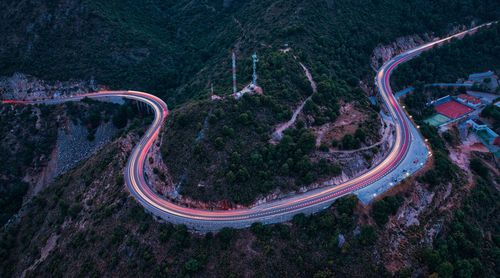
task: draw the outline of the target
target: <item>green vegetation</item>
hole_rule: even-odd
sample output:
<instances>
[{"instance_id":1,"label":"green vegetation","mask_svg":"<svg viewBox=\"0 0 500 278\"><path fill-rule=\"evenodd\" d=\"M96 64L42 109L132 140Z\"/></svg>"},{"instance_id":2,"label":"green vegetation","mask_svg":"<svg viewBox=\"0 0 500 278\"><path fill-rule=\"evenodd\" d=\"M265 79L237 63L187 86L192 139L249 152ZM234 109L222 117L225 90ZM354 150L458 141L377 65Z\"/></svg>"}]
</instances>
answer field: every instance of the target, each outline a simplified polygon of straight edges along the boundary
<instances>
[{"instance_id":1,"label":"green vegetation","mask_svg":"<svg viewBox=\"0 0 500 278\"><path fill-rule=\"evenodd\" d=\"M227 200L238 203L249 204L257 197L278 189L287 192L308 184L319 179L338 175L342 172L336 162L318 158L315 154L316 150L314 137L308 129L312 126L332 121L337 118L340 101L352 103L357 110L367 114L367 119L361 123L353 135L353 143L343 142L342 149L354 149L377 137L380 124L376 111L369 107L367 100L360 92L349 85L324 76L319 77L318 92L312 95L312 100L306 102L304 110L293 129L288 131L278 146L270 142L274 128L279 124L289 120L295 107L313 93L299 62L292 55L272 50L266 50L260 53L259 74L259 83L264 89L264 95L245 96L237 101L230 97L219 101L202 100L190 103L173 110L168 120L162 147L163 157L176 183L179 183L182 194L198 200L209 201ZM328 152L328 145L322 145L317 150L324 152ZM249 60L242 67L250 67ZM352 99L357 94L359 99Z\"/></svg>"},{"instance_id":2,"label":"green vegetation","mask_svg":"<svg viewBox=\"0 0 500 278\"><path fill-rule=\"evenodd\" d=\"M420 122L430 117L437 112L432 105L428 105L430 102L449 95L451 96L455 96L462 93L465 93L465 87L456 88L450 87L451 88L424 87L424 83L420 82L415 82L415 90L409 94L404 97L404 102L406 106L406 110L413 116L416 121Z\"/></svg>"},{"instance_id":3,"label":"green vegetation","mask_svg":"<svg viewBox=\"0 0 500 278\"><path fill-rule=\"evenodd\" d=\"M269 144L271 121L276 121L274 109L279 106L271 96L246 96L238 102L229 99L226 103L210 103L202 102L192 106L187 106L184 111L178 111L169 121L162 151L172 174L177 179L182 179L182 193L195 198L207 201L228 200L247 204L253 201L258 194L265 194L276 188L287 191L296 189L301 185L309 184L318 178L340 174L340 167L323 160L312 161L309 155L316 150L314 135L303 127L288 130L278 145ZM194 114L193 111L209 110L210 114ZM198 182L208 183L209 186L199 187ZM192 164L193 157L197 164Z\"/></svg>"},{"instance_id":4,"label":"green vegetation","mask_svg":"<svg viewBox=\"0 0 500 278\"><path fill-rule=\"evenodd\" d=\"M431 273L436 272L441 277L495 277L499 274L498 264L500 245L500 225L498 214L500 207L498 200L500 195L488 175L488 171L478 159L472 159L471 168L481 176L476 176L476 184L460 209L456 210L451 221L440 234L431 248L427 248L421 251L420 257Z\"/></svg>"},{"instance_id":5,"label":"green vegetation","mask_svg":"<svg viewBox=\"0 0 500 278\"><path fill-rule=\"evenodd\" d=\"M411 94L404 98L405 105L410 113L414 118L415 122L420 126L420 132L428 141L432 149L433 161L433 167L424 174L419 177L420 181L424 182L432 188L451 182L452 183L457 183L461 177L461 172L457 166L450 161L445 141L438 133L437 128L428 124L423 122L425 118L433 113L433 109L426 106L425 104L428 98L428 94L420 92L418 93ZM435 91L431 91L430 95L436 94L443 94L443 92Z\"/></svg>"},{"instance_id":6,"label":"green vegetation","mask_svg":"<svg viewBox=\"0 0 500 278\"><path fill-rule=\"evenodd\" d=\"M452 221L444 227L444 232L441 232L431 248L424 248L416 255L428 269L429 273L436 273L441 277L494 277L498 270L496 264L500 244L496 239L500 233L497 214L500 207L498 200L499 194L492 182L488 169L480 159L474 157L470 162L470 167L476 175L476 184L471 193L466 198L461 209L455 211ZM428 138L433 151L434 166L420 177L420 181L426 183L435 191L439 190L439 186L450 183L454 186L455 190L463 189L463 177L457 166L450 161L444 141L435 128L428 125L422 125L420 129L424 137ZM387 198L374 204L372 215L379 225L387 222L387 215L395 212L401 201L393 198L390 202ZM454 141L453 135L449 132L442 135L449 143Z\"/></svg>"},{"instance_id":7,"label":"green vegetation","mask_svg":"<svg viewBox=\"0 0 500 278\"><path fill-rule=\"evenodd\" d=\"M134 199L129 197L122 184L115 183L114 175L120 173L126 161L119 151L119 142L111 146L61 178L27 205L23 220L0 232L0 273L2 277L16 276L39 257L41 249L53 235L57 235L56 246L44 261L33 270L28 271L27 276L59 276L70 270L74 275L93 276L125 276L138 272L146 276L164 277L207 276L223 276L229 273L248 273L253 276L306 276L312 274L320 277L335 267L335 274L350 275L353 265L361 265L359 274L382 277L386 274L382 267L370 258L378 233L374 227L361 226L359 235L352 234L359 217L356 208L358 201L354 195L337 200L332 207L314 216L296 215L291 224L265 225L255 224L248 230L223 229L217 234L209 233L205 235L190 234L184 226L158 223L140 207ZM342 233L343 242L338 241ZM103 178L94 180L95 175Z\"/></svg>"},{"instance_id":8,"label":"green vegetation","mask_svg":"<svg viewBox=\"0 0 500 278\"><path fill-rule=\"evenodd\" d=\"M429 170L421 177L421 181L425 182L433 188L439 185L444 185L447 183L458 184L461 177L461 172L457 166L451 162L448 155L448 151L446 148L444 141L437 132L436 128L426 124L423 124L420 129L424 137L428 139L432 149L433 159L434 161L433 168Z\"/></svg>"},{"instance_id":9,"label":"green vegetation","mask_svg":"<svg viewBox=\"0 0 500 278\"><path fill-rule=\"evenodd\" d=\"M41 106L37 107L16 107L12 110L10 105L4 105L0 104L0 166L0 208L0 226L3 226L8 219L19 210L22 204L23 198L28 190L29 186L23 179L27 173L27 169L31 167L38 170L48 162L50 154L56 141L57 133L57 124L54 119L57 113L53 108ZM37 109L39 113L37 117ZM39 126L37 129L37 122Z\"/></svg>"},{"instance_id":10,"label":"green vegetation","mask_svg":"<svg viewBox=\"0 0 500 278\"><path fill-rule=\"evenodd\" d=\"M403 202L403 198L400 196L388 196L374 203L372 211L372 215L377 224L381 225L385 225L389 219L389 215L394 215L397 211L400 206Z\"/></svg>"},{"instance_id":11,"label":"green vegetation","mask_svg":"<svg viewBox=\"0 0 500 278\"><path fill-rule=\"evenodd\" d=\"M424 137L428 139L432 149L434 166L420 177L420 181L429 185L431 190L439 192L444 184L451 184L461 198L459 208L454 211L451 220L446 221L431 247L424 247L417 253L417 257L429 274L441 277L498 277L499 230L498 216L499 204L498 199L499 193L494 184L492 174L480 158L471 158L470 168L475 175L475 185L471 192L464 188L465 180L459 168L450 161L445 141L452 145L458 145L455 131L449 131L440 136L435 128L422 123L423 119L434 112L424 104L431 98L433 99L451 92L423 89L421 84L436 82L453 82L471 73L490 69L497 70L500 62L498 54L498 31L500 27L496 26L475 35L426 53L404 65L395 73L394 82L400 87L413 83L417 90L404 99L408 111L412 114ZM494 121L495 108L489 105L481 116ZM373 213L375 220L376 209L374 205ZM451 94L458 93L452 90Z\"/></svg>"},{"instance_id":12,"label":"green vegetation","mask_svg":"<svg viewBox=\"0 0 500 278\"><path fill-rule=\"evenodd\" d=\"M492 127L495 131L499 131L500 129L500 108L495 105L492 104L487 106L481 111L480 116L484 118L486 118L492 122Z\"/></svg>"},{"instance_id":13,"label":"green vegetation","mask_svg":"<svg viewBox=\"0 0 500 278\"><path fill-rule=\"evenodd\" d=\"M477 72L483 72L489 70L500 72L500 25L497 24L487 29L478 31L476 34L440 47L435 50L424 53L419 57L408 62L401 66L395 73L392 79L397 88L402 88L412 84L423 83L427 84L447 82L454 83L460 78L467 78L469 74Z\"/></svg>"},{"instance_id":14,"label":"green vegetation","mask_svg":"<svg viewBox=\"0 0 500 278\"><path fill-rule=\"evenodd\" d=\"M414 92L407 95L404 99L407 109L412 116L417 120L422 121L427 118L433 115L436 112L432 106L427 106L427 103L432 100L436 100L435 95L429 95L424 91L423 86L417 86Z\"/></svg>"},{"instance_id":15,"label":"green vegetation","mask_svg":"<svg viewBox=\"0 0 500 278\"><path fill-rule=\"evenodd\" d=\"M84 99L81 103L68 102L61 106L48 106L43 105L31 106L22 106L0 105L0 166L0 215L0 225L2 225L14 214L19 210L30 185L27 180L32 179L30 183L37 183L35 179L49 162L51 154L56 144L58 129L63 122L58 119L65 110L67 117L76 124L86 126L89 132L87 139L92 141L98 127L103 123L110 121L118 128L124 128L130 120L134 119L139 114L135 106L129 102L124 105L115 104Z\"/></svg>"},{"instance_id":16,"label":"green vegetation","mask_svg":"<svg viewBox=\"0 0 500 278\"><path fill-rule=\"evenodd\" d=\"M170 105L182 103L201 95L207 95L209 79L213 81L218 92L227 92L232 82L228 73L230 50L237 46L244 57L256 50L260 53L269 46L276 47L288 43L306 64L313 65L313 74L356 86L358 81L370 74L369 56L377 44L390 42L400 36L431 31L442 34L461 23L469 24L473 19L492 20L499 18L499 4L493 1L455 0L412 0L408 1L386 0L354 1L347 0L318 2L293 0L235 1L210 0L204 1L175 0L153 1L128 0L124 1L72 0L66 5L59 5L59 1L51 0L33 5L26 1L7 0L0 3L0 9L7 15L0 24L2 47L0 54L3 65L0 74L5 75L20 71L45 79L88 79L95 77L99 83L122 89L133 88L155 93L167 99ZM249 76L249 72L241 68L241 76ZM33 18L51 18L51 20L39 20L33 23Z\"/></svg>"},{"instance_id":17,"label":"green vegetation","mask_svg":"<svg viewBox=\"0 0 500 278\"><path fill-rule=\"evenodd\" d=\"M366 134L363 128L359 128L355 131L354 135L348 134L347 134L342 137L341 144L341 148L345 150L348 150L359 149L361 145L361 143L365 143L366 138ZM336 142L331 144L334 145L338 143ZM365 130L368 127L364 125Z\"/></svg>"},{"instance_id":18,"label":"green vegetation","mask_svg":"<svg viewBox=\"0 0 500 278\"><path fill-rule=\"evenodd\" d=\"M134 102L127 100L125 104L121 105L112 103L93 100L88 98L84 98L81 103L68 102L64 104L67 114L74 124L86 126L88 131L87 139L92 142L95 137L95 133L98 127L103 123L107 123L111 120L112 124L119 129L126 127L128 122L137 115L144 116L145 113L138 110Z\"/></svg>"},{"instance_id":19,"label":"green vegetation","mask_svg":"<svg viewBox=\"0 0 500 278\"><path fill-rule=\"evenodd\" d=\"M63 3L53 0L36 2L7 0L0 3L5 15L0 23L0 45L1 75L21 71L46 79L97 78L97 82L115 88L137 89L154 93L168 101L172 110L162 142L163 157L176 182L182 183L182 194L206 201L230 200L250 204L258 194L266 194L274 189L293 190L318 178L340 174L340 168L334 163L316 158L315 139L307 127L334 121L339 115L339 104L343 102L368 107L365 95L358 88L360 80L372 80L369 58L376 45L391 42L398 36L435 31L439 36L458 24L499 19L500 5L495 1L455 0L432 0L304 1L294 0L206 1L70 0ZM291 277L374 276L387 277L380 246L388 243L378 241L387 232L383 224L402 202L398 199L386 198L374 206L373 216L379 225L367 226L368 214L358 215L356 197L346 197L336 201L332 207L314 216L296 215L291 223L265 226L256 223L248 230L224 229L217 234L191 235L186 227L155 222L125 191L121 174L126 160L117 142L63 177L27 204L20 221L0 230L0 277L18 276L38 259L41 251L55 238L55 247L36 268L27 272L26 276L129 276L133 273L156 277L219 276ZM441 276L495 276L498 247L498 198L488 178L478 178L478 185L453 224L438 237L447 243L423 251L422 262L430 271L417 269L418 276L436 271ZM216 94L226 95L230 92L229 55L234 47L238 53L240 89L250 78L250 53L257 51L260 57L258 82L264 89L264 96L246 96L240 101L207 102L210 84L214 84ZM460 184L460 171L448 159L444 141L432 127L420 125L434 152L434 168L421 178L436 190L446 183ZM292 109L312 93L298 62L308 65L318 85L318 91L306 105L305 112L311 122L299 121L276 146L269 143L273 126L290 118ZM132 105L107 113L97 113L89 107L69 113L92 130L101 122L111 120L115 126L142 130L141 120L130 120ZM335 143L344 149L354 148L366 141L373 131L374 124ZM35 145L28 153L14 156L27 163L38 160L32 156L39 143L32 142L25 145ZM485 177L483 165L471 161L473 171ZM22 184L10 182L14 196L25 190ZM10 119L1 122L2 134L11 130ZM287 42L292 51L285 55L277 50ZM1 153L11 149L2 138ZM0 164L14 167L9 159Z\"/></svg>"},{"instance_id":20,"label":"green vegetation","mask_svg":"<svg viewBox=\"0 0 500 278\"><path fill-rule=\"evenodd\" d=\"M336 164L313 160L306 150L292 154L281 154L274 160L275 150L267 144L272 126L289 118L292 110L312 92L298 62L302 62L309 67L318 85L318 91L306 105L305 113L311 117L315 126L335 120L339 113L339 101L356 102L365 107L370 106L359 86L360 80L371 80L370 56L377 44L390 42L400 36L431 31L443 34L459 23L469 23L471 19L490 20L498 17L498 3L485 3L472 0L413 0L404 2L393 0L349 1L276 1L272 0L258 1L145 1L132 0L122 1L72 0L65 6L54 0L36 4L9 0L0 3L0 9L9 15L0 24L2 45L0 55L3 64L0 73L5 75L20 71L48 80L87 79L96 78L98 83L121 89L131 88L151 92L165 99L172 108L192 102L171 113L183 121L195 121L184 125L187 130L179 130L177 124L170 122L163 149L165 161L171 168L175 181L182 184L183 193L197 199L208 200L226 199L247 204L257 196L276 188L291 190L330 173L340 173ZM251 69L250 53L259 53L259 83L264 89L264 97L250 98L247 104L228 103L213 105L204 103L212 83L218 95L227 95L230 91L230 53L233 48L238 52L239 88L250 81ZM84 120L89 129L89 140L93 139L93 130L103 117L91 112ZM355 148L362 143L361 136L345 137L343 149ZM126 111L122 111L112 119L115 125L123 127ZM197 142L198 131L204 130L206 115L209 123L208 133ZM286 43L291 47L291 52L286 54L277 51ZM252 165L252 156L268 167ZM250 173L257 175L256 181L247 181ZM51 20L33 22L33 18L51 18ZM199 167L188 167L193 159ZM295 145L299 138L291 135ZM373 129L363 130L369 136ZM303 169L293 172L303 164Z\"/></svg>"}]
</instances>

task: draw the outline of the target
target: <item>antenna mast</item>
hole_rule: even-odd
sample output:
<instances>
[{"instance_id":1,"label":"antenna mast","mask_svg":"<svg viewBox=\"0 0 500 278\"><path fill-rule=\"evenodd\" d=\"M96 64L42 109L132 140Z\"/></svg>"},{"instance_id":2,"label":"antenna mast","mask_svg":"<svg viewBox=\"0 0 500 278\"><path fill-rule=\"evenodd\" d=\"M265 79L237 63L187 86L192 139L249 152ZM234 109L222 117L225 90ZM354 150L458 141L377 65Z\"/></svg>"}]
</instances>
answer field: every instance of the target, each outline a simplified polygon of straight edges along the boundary
<instances>
[{"instance_id":1,"label":"antenna mast","mask_svg":"<svg viewBox=\"0 0 500 278\"><path fill-rule=\"evenodd\" d=\"M233 93L237 93L237 87L236 70L236 55L234 51L232 53L232 66L233 84Z\"/></svg>"},{"instance_id":2,"label":"antenna mast","mask_svg":"<svg viewBox=\"0 0 500 278\"><path fill-rule=\"evenodd\" d=\"M253 76L252 74L253 79L252 82L253 86L256 86L257 84L257 75L256 70L258 60L259 61L256 53L255 52L252 56L253 62Z\"/></svg>"}]
</instances>

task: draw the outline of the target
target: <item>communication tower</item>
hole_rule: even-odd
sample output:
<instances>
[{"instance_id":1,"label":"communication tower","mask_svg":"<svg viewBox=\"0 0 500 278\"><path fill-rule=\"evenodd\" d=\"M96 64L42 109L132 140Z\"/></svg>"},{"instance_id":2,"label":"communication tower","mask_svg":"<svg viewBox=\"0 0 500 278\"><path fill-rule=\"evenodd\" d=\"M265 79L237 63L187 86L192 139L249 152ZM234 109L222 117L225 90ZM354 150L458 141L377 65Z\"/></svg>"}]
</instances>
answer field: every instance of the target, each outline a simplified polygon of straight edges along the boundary
<instances>
[{"instance_id":1,"label":"communication tower","mask_svg":"<svg viewBox=\"0 0 500 278\"><path fill-rule=\"evenodd\" d=\"M257 75L256 70L258 60L259 61L256 53L255 52L252 56L253 62L253 73L252 78L253 76L252 85L255 86L257 85Z\"/></svg>"},{"instance_id":2,"label":"communication tower","mask_svg":"<svg viewBox=\"0 0 500 278\"><path fill-rule=\"evenodd\" d=\"M234 51L232 53L232 66L233 84L233 93L237 93L237 87L236 70L236 55Z\"/></svg>"}]
</instances>

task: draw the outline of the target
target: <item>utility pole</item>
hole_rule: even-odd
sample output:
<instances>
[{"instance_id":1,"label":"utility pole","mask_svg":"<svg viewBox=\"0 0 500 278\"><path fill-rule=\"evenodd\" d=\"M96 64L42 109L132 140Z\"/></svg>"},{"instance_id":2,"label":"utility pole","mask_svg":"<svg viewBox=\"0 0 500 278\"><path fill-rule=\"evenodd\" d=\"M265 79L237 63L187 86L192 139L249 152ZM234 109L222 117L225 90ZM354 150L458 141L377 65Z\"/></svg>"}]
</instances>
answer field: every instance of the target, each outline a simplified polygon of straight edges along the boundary
<instances>
[{"instance_id":1,"label":"utility pole","mask_svg":"<svg viewBox=\"0 0 500 278\"><path fill-rule=\"evenodd\" d=\"M237 94L237 87L236 70L236 55L234 51L232 53L232 66L233 84L233 93Z\"/></svg>"},{"instance_id":2,"label":"utility pole","mask_svg":"<svg viewBox=\"0 0 500 278\"><path fill-rule=\"evenodd\" d=\"M255 52L252 56L253 62L253 80L252 82L253 86L257 86L257 75L256 70L258 60L259 61L256 53Z\"/></svg>"}]
</instances>

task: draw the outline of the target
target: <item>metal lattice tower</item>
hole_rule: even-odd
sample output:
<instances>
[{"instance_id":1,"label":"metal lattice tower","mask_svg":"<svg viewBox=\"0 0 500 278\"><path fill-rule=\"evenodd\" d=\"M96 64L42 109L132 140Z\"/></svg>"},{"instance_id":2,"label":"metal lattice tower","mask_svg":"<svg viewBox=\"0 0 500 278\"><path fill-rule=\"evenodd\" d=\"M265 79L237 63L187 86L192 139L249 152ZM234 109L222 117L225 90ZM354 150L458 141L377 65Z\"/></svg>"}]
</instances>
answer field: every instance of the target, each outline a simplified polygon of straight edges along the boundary
<instances>
[{"instance_id":1,"label":"metal lattice tower","mask_svg":"<svg viewBox=\"0 0 500 278\"><path fill-rule=\"evenodd\" d=\"M257 75L256 70L258 60L259 61L256 53L255 52L252 56L253 62L253 73L252 77L253 77L252 83L255 87L257 84Z\"/></svg>"},{"instance_id":2,"label":"metal lattice tower","mask_svg":"<svg viewBox=\"0 0 500 278\"><path fill-rule=\"evenodd\" d=\"M237 93L237 87L236 70L236 55L234 51L232 53L232 66L233 84L233 93Z\"/></svg>"}]
</instances>

